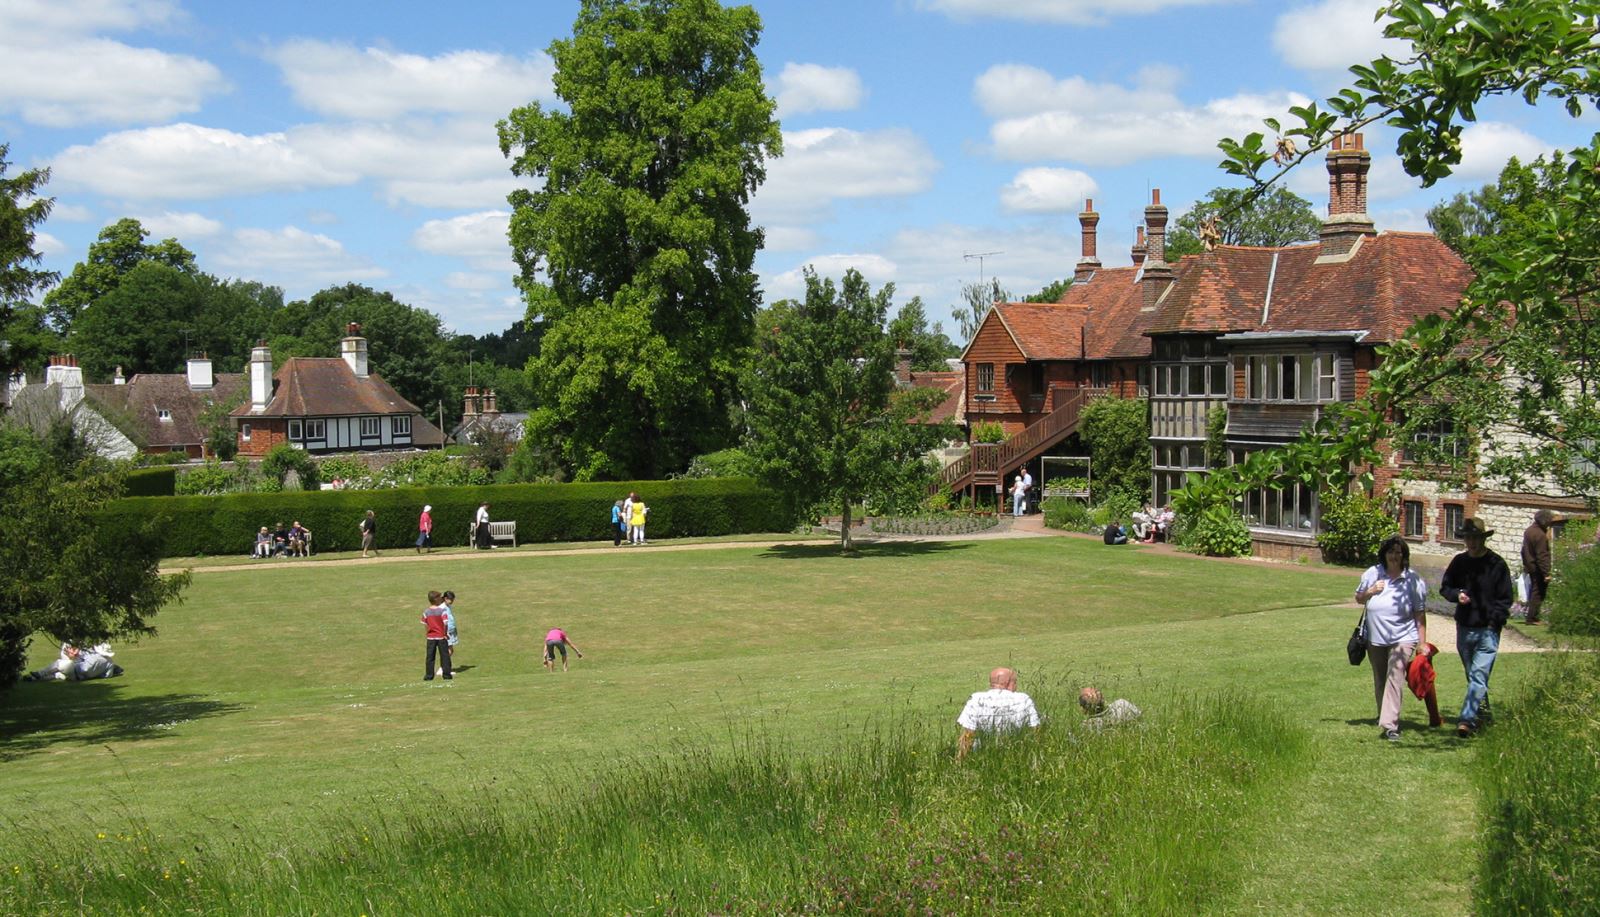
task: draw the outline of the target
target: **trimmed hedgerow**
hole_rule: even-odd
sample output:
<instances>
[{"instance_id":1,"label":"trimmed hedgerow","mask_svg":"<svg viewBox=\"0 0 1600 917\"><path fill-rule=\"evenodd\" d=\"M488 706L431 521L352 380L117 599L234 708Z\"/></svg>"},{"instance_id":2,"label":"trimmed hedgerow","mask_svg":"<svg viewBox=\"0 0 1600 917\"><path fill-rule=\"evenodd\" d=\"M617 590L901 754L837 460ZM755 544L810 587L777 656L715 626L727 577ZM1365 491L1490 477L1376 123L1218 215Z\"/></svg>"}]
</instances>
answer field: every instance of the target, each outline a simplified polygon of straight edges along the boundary
<instances>
[{"instance_id":1,"label":"trimmed hedgerow","mask_svg":"<svg viewBox=\"0 0 1600 917\"><path fill-rule=\"evenodd\" d=\"M123 492L128 496L170 496L174 494L177 468L169 465L135 469L126 475Z\"/></svg>"},{"instance_id":2,"label":"trimmed hedgerow","mask_svg":"<svg viewBox=\"0 0 1600 917\"><path fill-rule=\"evenodd\" d=\"M611 538L610 510L615 501L635 491L649 508L647 531L654 538L788 531L794 526L778 494L747 478L598 483L409 488L375 491L321 491L129 498L112 503L103 513L103 524L134 538L146 520L157 519L166 540L164 557L249 553L259 527L299 521L312 532L316 552L359 549L359 523L369 509L376 513L378 548L411 547L417 535L416 522L422 505L432 504L435 546L466 545L471 521L480 502L489 501L493 521L517 521L517 543L598 540Z\"/></svg>"}]
</instances>

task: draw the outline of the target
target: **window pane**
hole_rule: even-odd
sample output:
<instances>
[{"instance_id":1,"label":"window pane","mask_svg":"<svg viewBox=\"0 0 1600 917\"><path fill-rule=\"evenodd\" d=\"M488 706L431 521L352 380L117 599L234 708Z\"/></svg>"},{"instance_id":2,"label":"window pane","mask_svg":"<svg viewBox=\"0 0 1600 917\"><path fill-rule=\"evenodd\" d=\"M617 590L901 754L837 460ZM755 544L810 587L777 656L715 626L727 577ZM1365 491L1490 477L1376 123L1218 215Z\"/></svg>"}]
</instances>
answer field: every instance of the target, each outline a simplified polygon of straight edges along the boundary
<instances>
[{"instance_id":1,"label":"window pane","mask_svg":"<svg viewBox=\"0 0 1600 917\"><path fill-rule=\"evenodd\" d=\"M1316 378L1314 370L1314 360L1312 356L1306 355L1298 358L1299 374L1297 399L1309 402L1316 400Z\"/></svg>"},{"instance_id":2,"label":"window pane","mask_svg":"<svg viewBox=\"0 0 1600 917\"><path fill-rule=\"evenodd\" d=\"M1282 384L1282 398L1286 400L1292 400L1295 396L1298 389L1297 362L1293 356L1285 356L1280 359Z\"/></svg>"},{"instance_id":3,"label":"window pane","mask_svg":"<svg viewBox=\"0 0 1600 917\"><path fill-rule=\"evenodd\" d=\"M1265 514L1264 525L1273 528L1278 528L1281 524L1281 502L1276 491L1270 490L1266 492L1265 507Z\"/></svg>"},{"instance_id":4,"label":"window pane","mask_svg":"<svg viewBox=\"0 0 1600 917\"><path fill-rule=\"evenodd\" d=\"M1205 372L1206 368L1205 364L1194 364L1189 367L1189 376L1187 392L1190 396L1204 395L1207 390Z\"/></svg>"}]
</instances>

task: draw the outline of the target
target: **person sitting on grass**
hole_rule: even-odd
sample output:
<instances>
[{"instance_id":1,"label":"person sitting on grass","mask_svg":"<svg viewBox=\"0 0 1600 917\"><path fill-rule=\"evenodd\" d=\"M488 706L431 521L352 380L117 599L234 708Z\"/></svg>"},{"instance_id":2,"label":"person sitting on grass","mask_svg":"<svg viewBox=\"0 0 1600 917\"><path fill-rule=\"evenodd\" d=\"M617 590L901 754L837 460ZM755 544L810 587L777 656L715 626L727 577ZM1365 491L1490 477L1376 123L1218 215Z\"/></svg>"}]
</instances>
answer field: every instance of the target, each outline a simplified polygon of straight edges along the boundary
<instances>
[{"instance_id":1,"label":"person sitting on grass","mask_svg":"<svg viewBox=\"0 0 1600 917\"><path fill-rule=\"evenodd\" d=\"M1128 543L1128 532L1121 524L1119 519L1113 519L1106 527L1103 538L1105 545L1122 545Z\"/></svg>"},{"instance_id":2,"label":"person sitting on grass","mask_svg":"<svg viewBox=\"0 0 1600 917\"><path fill-rule=\"evenodd\" d=\"M1079 697L1079 705L1086 717L1084 725L1092 729L1103 729L1107 727L1123 725L1137 720L1143 713L1139 708L1126 699L1118 698L1108 705L1097 688L1091 686L1081 689Z\"/></svg>"},{"instance_id":3,"label":"person sitting on grass","mask_svg":"<svg viewBox=\"0 0 1600 917\"><path fill-rule=\"evenodd\" d=\"M29 674L23 680L32 681L54 680L59 681L77 681L120 676L124 670L111 661L115 654L107 643L101 643L87 649L81 649L68 643L61 643L59 658L45 668Z\"/></svg>"},{"instance_id":4,"label":"person sitting on grass","mask_svg":"<svg viewBox=\"0 0 1600 917\"><path fill-rule=\"evenodd\" d=\"M570 640L562 629L558 627L550 630L546 635L544 652L543 665L547 670L554 672L556 654L559 650L561 658L561 669L564 673L568 670L567 657L567 648L570 646L580 660L584 655Z\"/></svg>"},{"instance_id":5,"label":"person sitting on grass","mask_svg":"<svg viewBox=\"0 0 1600 917\"><path fill-rule=\"evenodd\" d=\"M1040 717L1030 696L1017 690L1017 677L1014 669L999 667L989 673L989 690L972 693L958 718L958 724L961 728L957 758L962 760L978 743L977 733L997 736L1027 728L1037 729L1040 724Z\"/></svg>"}]
</instances>

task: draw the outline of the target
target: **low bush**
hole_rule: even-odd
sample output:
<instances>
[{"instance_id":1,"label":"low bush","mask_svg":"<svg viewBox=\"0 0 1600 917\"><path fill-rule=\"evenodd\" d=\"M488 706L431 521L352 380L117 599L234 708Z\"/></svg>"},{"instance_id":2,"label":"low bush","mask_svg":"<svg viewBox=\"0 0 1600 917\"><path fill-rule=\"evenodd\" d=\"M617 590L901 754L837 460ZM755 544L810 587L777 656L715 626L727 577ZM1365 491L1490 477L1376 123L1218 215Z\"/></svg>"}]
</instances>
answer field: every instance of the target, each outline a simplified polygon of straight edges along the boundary
<instances>
[{"instance_id":1,"label":"low bush","mask_svg":"<svg viewBox=\"0 0 1600 917\"><path fill-rule=\"evenodd\" d=\"M1516 700L1495 709L1511 711L1483 734L1484 743L1475 757L1475 777L1481 796L1478 808L1484 815L1484 838L1474 894L1479 914L1600 914L1600 807L1594 804L1600 793L1600 731L1595 724L1595 711L1600 708L1600 654L1575 652L1546 654Z\"/></svg>"},{"instance_id":2,"label":"low bush","mask_svg":"<svg viewBox=\"0 0 1600 917\"><path fill-rule=\"evenodd\" d=\"M1581 548L1565 552L1555 565L1555 574L1549 590L1545 607L1553 632L1575 636L1600 636L1600 548Z\"/></svg>"},{"instance_id":3,"label":"low bush","mask_svg":"<svg viewBox=\"0 0 1600 917\"><path fill-rule=\"evenodd\" d=\"M274 484L282 490L290 471L295 472L301 490L317 490L319 485L319 471L315 460L302 449L297 449L286 443L280 443L269 451L260 464L260 472L264 482L269 489Z\"/></svg>"},{"instance_id":4,"label":"low bush","mask_svg":"<svg viewBox=\"0 0 1600 917\"><path fill-rule=\"evenodd\" d=\"M871 518L869 523L871 530L878 533L910 535L940 535L945 536L969 534L994 528L999 523L996 515L981 515L966 513L940 512L906 516L876 516Z\"/></svg>"},{"instance_id":5,"label":"low bush","mask_svg":"<svg viewBox=\"0 0 1600 917\"><path fill-rule=\"evenodd\" d=\"M1085 503L1077 498L1064 497L1046 499L1042 505L1044 522L1047 527L1070 531L1084 532L1091 531L1094 525L1091 511Z\"/></svg>"},{"instance_id":6,"label":"low bush","mask_svg":"<svg viewBox=\"0 0 1600 917\"><path fill-rule=\"evenodd\" d=\"M142 468L131 471L125 476L124 491L127 496L172 496L175 492L175 484L177 476L177 468L169 465Z\"/></svg>"},{"instance_id":7,"label":"low bush","mask_svg":"<svg viewBox=\"0 0 1600 917\"><path fill-rule=\"evenodd\" d=\"M137 454L133 460L135 464L141 467L163 466L185 464L188 460L188 454L183 451L170 451L159 453L152 453L142 452Z\"/></svg>"},{"instance_id":8,"label":"low bush","mask_svg":"<svg viewBox=\"0 0 1600 917\"><path fill-rule=\"evenodd\" d=\"M1007 438L1004 428L1000 423L992 421L979 421L972 426L971 433L971 442L987 444L1004 442Z\"/></svg>"},{"instance_id":9,"label":"low bush","mask_svg":"<svg viewBox=\"0 0 1600 917\"><path fill-rule=\"evenodd\" d=\"M1398 531L1395 517L1379 502L1361 493L1347 494L1325 493L1319 496L1322 531L1316 537L1324 559L1330 562L1365 567L1377 562L1377 551L1384 540Z\"/></svg>"},{"instance_id":10,"label":"low bush","mask_svg":"<svg viewBox=\"0 0 1600 917\"><path fill-rule=\"evenodd\" d=\"M479 503L489 501L493 520L517 522L517 543L611 539L610 511L615 500L633 490L650 506L648 531L653 538L791 531L793 524L776 493L748 479L695 480L465 487L402 488L367 491L319 491L129 498L112 503L103 514L103 524L134 538L147 520L157 519L166 539L164 556L247 554L259 526L298 520L313 532L316 551L356 550L360 544L359 522L369 508L377 513L377 547L409 547L415 539L417 517L423 504L433 505L435 545L466 545L471 521Z\"/></svg>"},{"instance_id":11,"label":"low bush","mask_svg":"<svg viewBox=\"0 0 1600 917\"><path fill-rule=\"evenodd\" d=\"M744 450L737 448L731 448L696 456L682 474L677 476L683 478L754 477L756 472L754 460Z\"/></svg>"},{"instance_id":12,"label":"low bush","mask_svg":"<svg viewBox=\"0 0 1600 917\"><path fill-rule=\"evenodd\" d=\"M1241 518L1226 504L1213 504L1205 509L1174 535L1181 538L1180 544L1210 556L1249 556L1252 551L1252 540L1248 528Z\"/></svg>"}]
</instances>

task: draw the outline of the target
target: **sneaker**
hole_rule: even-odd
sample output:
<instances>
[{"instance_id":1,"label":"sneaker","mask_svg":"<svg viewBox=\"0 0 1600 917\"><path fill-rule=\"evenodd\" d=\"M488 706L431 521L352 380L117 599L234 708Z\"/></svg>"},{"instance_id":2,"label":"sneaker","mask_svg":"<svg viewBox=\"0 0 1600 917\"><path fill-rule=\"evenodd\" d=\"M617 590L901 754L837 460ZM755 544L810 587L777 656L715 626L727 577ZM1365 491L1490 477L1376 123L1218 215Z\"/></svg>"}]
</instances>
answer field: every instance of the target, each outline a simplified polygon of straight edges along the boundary
<instances>
[{"instance_id":1,"label":"sneaker","mask_svg":"<svg viewBox=\"0 0 1600 917\"><path fill-rule=\"evenodd\" d=\"M1398 730L1394 729L1384 730L1381 737L1385 740L1392 742L1398 742L1400 739L1400 734Z\"/></svg>"},{"instance_id":2,"label":"sneaker","mask_svg":"<svg viewBox=\"0 0 1600 917\"><path fill-rule=\"evenodd\" d=\"M1473 727L1467 723L1460 723L1457 728L1456 735L1459 738L1470 738L1473 734Z\"/></svg>"}]
</instances>

